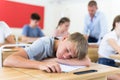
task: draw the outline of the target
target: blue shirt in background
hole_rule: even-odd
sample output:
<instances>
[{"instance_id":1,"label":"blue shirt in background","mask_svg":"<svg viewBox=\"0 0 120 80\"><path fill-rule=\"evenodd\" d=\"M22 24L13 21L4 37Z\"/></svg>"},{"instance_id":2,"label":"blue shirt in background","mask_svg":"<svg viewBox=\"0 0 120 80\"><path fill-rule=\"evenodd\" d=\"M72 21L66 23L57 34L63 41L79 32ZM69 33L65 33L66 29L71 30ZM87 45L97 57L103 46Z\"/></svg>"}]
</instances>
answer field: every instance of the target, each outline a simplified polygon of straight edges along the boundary
<instances>
[{"instance_id":1,"label":"blue shirt in background","mask_svg":"<svg viewBox=\"0 0 120 80\"><path fill-rule=\"evenodd\" d=\"M38 27L32 28L28 25L25 25L23 28L22 35L29 37L43 37L44 35L40 28Z\"/></svg>"},{"instance_id":2,"label":"blue shirt in background","mask_svg":"<svg viewBox=\"0 0 120 80\"><path fill-rule=\"evenodd\" d=\"M85 19L84 26L85 24L84 29L84 34L88 35L97 39L98 39L98 44L100 41L107 32L107 22L105 17L104 14L98 11L97 11L95 15L91 21L91 18L89 14L85 17Z\"/></svg>"}]
</instances>

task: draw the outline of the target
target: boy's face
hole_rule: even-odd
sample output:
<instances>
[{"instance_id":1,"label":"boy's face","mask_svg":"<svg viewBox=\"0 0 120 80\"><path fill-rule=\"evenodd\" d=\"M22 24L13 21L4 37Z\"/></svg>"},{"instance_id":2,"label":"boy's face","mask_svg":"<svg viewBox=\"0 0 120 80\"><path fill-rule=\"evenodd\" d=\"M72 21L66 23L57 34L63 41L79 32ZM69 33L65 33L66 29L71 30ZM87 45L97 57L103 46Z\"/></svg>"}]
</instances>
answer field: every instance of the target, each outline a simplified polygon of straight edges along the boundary
<instances>
[{"instance_id":1,"label":"boy's face","mask_svg":"<svg viewBox=\"0 0 120 80\"><path fill-rule=\"evenodd\" d=\"M39 20L37 20L31 19L30 23L31 23L33 27L37 27L39 24Z\"/></svg>"},{"instance_id":2,"label":"boy's face","mask_svg":"<svg viewBox=\"0 0 120 80\"><path fill-rule=\"evenodd\" d=\"M59 44L56 54L57 58L61 59L65 59L76 58L77 56L77 54L75 52L75 44L70 41L67 40L67 38L63 40L59 43Z\"/></svg>"}]
</instances>

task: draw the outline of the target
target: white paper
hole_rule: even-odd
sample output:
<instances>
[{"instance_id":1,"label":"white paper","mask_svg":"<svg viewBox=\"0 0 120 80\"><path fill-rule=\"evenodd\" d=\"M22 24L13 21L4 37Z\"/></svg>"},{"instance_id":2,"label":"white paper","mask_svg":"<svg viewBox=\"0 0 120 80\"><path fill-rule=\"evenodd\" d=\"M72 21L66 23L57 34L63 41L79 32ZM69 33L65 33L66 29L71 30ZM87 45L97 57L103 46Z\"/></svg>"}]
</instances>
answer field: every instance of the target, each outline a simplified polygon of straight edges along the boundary
<instances>
[{"instance_id":1,"label":"white paper","mask_svg":"<svg viewBox=\"0 0 120 80\"><path fill-rule=\"evenodd\" d=\"M64 72L69 72L77 69L84 68L86 67L84 66L72 66L68 65L60 64L61 71Z\"/></svg>"}]
</instances>

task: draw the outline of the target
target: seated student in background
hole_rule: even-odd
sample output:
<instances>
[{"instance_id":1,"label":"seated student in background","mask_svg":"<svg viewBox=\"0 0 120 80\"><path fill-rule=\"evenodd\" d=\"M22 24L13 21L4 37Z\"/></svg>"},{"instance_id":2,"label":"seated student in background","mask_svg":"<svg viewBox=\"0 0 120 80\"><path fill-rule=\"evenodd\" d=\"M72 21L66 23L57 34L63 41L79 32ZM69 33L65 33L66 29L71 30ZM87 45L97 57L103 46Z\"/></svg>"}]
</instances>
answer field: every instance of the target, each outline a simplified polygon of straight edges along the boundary
<instances>
[{"instance_id":1,"label":"seated student in background","mask_svg":"<svg viewBox=\"0 0 120 80\"><path fill-rule=\"evenodd\" d=\"M33 68L47 71L48 72L61 72L61 71L60 67L58 63L61 63L71 65L80 65L89 66L90 64L90 60L87 56L88 46L88 44L86 40L83 35L77 32L65 37L61 39L63 40L59 40L52 38L54 37L46 37L40 38L33 43L30 47L23 49L22 49L18 52L15 53L11 55L5 59L3 65L6 66L18 67L27 68ZM54 58L52 59L47 61L43 61L48 58Z\"/></svg>"},{"instance_id":2,"label":"seated student in background","mask_svg":"<svg viewBox=\"0 0 120 80\"><path fill-rule=\"evenodd\" d=\"M113 22L113 27L111 31L112 32L110 32L104 36L100 44L99 49L98 51L99 55L98 63L110 66L116 66L115 63L115 61L111 59L110 58L109 56L113 54L117 54L116 53L120 54L120 15L119 15L117 16L116 16Z\"/></svg>"},{"instance_id":3,"label":"seated student in background","mask_svg":"<svg viewBox=\"0 0 120 80\"><path fill-rule=\"evenodd\" d=\"M89 43L98 43L99 44L104 35L107 33L107 22L105 17L103 13L99 11L98 12L97 2L93 0L91 0L88 4L88 10L89 14L86 15L84 25L85 25L84 28L84 36L85 36Z\"/></svg>"},{"instance_id":4,"label":"seated student in background","mask_svg":"<svg viewBox=\"0 0 120 80\"><path fill-rule=\"evenodd\" d=\"M23 27L22 36L22 41L25 42L33 42L39 38L44 36L43 32L41 30L38 25L39 25L40 20L40 16L36 13L32 13L31 15L30 24L28 24Z\"/></svg>"},{"instance_id":5,"label":"seated student in background","mask_svg":"<svg viewBox=\"0 0 120 80\"><path fill-rule=\"evenodd\" d=\"M15 43L15 40L13 34L12 36L12 32L9 27L5 22L1 21L0 22L0 46L4 45L5 44L11 44Z\"/></svg>"},{"instance_id":6,"label":"seated student in background","mask_svg":"<svg viewBox=\"0 0 120 80\"><path fill-rule=\"evenodd\" d=\"M62 17L58 23L58 25L55 30L53 34L54 37L59 38L63 38L61 37L65 36L69 35L68 29L69 31L70 22L69 18L65 17L63 17L63 19Z\"/></svg>"}]
</instances>

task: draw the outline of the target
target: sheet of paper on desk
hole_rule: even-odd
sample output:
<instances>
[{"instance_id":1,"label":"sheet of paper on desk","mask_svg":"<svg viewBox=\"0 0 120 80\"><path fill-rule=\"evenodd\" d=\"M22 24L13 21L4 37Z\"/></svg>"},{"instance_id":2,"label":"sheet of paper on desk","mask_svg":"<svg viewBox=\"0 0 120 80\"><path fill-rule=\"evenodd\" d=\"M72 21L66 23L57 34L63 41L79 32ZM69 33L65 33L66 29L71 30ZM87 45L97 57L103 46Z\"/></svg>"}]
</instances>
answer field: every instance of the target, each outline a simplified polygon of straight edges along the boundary
<instances>
[{"instance_id":1,"label":"sheet of paper on desk","mask_svg":"<svg viewBox=\"0 0 120 80\"><path fill-rule=\"evenodd\" d=\"M73 66L61 64L60 65L62 72L69 72L77 69L84 68L86 67L84 66Z\"/></svg>"}]
</instances>

